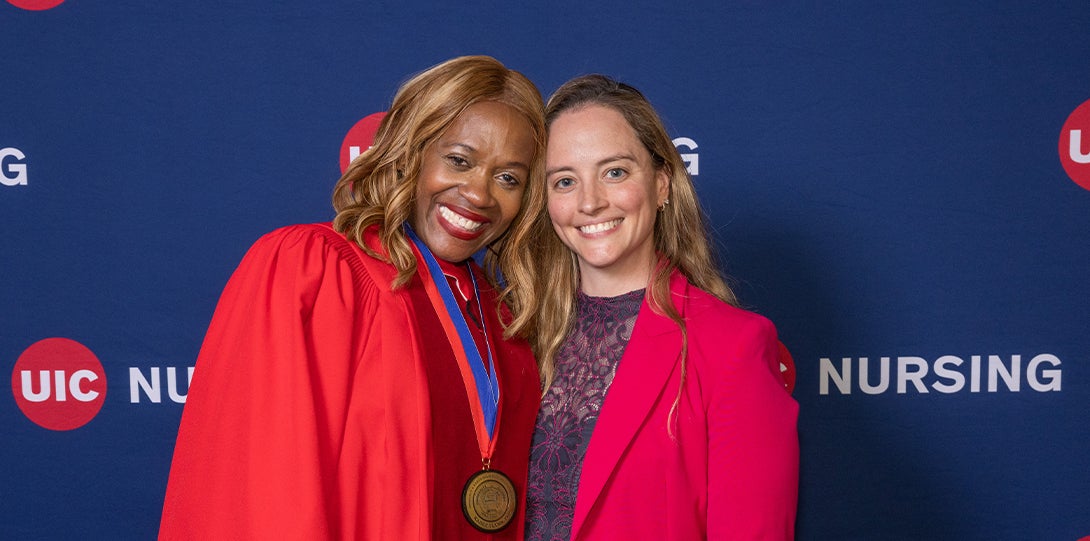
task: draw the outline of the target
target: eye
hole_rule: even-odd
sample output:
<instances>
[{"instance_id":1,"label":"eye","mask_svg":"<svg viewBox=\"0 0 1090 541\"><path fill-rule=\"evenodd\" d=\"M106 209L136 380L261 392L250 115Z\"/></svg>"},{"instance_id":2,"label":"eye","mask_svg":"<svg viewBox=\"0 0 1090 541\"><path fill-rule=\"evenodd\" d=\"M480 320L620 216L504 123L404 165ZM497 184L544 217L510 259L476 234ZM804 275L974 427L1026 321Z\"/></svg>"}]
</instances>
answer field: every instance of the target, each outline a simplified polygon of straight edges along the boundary
<instances>
[{"instance_id":1,"label":"eye","mask_svg":"<svg viewBox=\"0 0 1090 541\"><path fill-rule=\"evenodd\" d=\"M470 164L467 159L462 156L455 154L445 156L445 158L449 164L456 168L463 169L468 168Z\"/></svg>"},{"instance_id":2,"label":"eye","mask_svg":"<svg viewBox=\"0 0 1090 541\"><path fill-rule=\"evenodd\" d=\"M610 180L618 180L624 178L627 173L624 169L620 168L611 168L605 172L605 177Z\"/></svg>"},{"instance_id":3,"label":"eye","mask_svg":"<svg viewBox=\"0 0 1090 541\"><path fill-rule=\"evenodd\" d=\"M505 172L500 174L496 177L500 184L505 187L512 188L519 186L521 182L517 176L507 172Z\"/></svg>"},{"instance_id":4,"label":"eye","mask_svg":"<svg viewBox=\"0 0 1090 541\"><path fill-rule=\"evenodd\" d=\"M576 181L570 177L563 177L553 181L553 185L554 189L560 191L564 191L573 187Z\"/></svg>"}]
</instances>

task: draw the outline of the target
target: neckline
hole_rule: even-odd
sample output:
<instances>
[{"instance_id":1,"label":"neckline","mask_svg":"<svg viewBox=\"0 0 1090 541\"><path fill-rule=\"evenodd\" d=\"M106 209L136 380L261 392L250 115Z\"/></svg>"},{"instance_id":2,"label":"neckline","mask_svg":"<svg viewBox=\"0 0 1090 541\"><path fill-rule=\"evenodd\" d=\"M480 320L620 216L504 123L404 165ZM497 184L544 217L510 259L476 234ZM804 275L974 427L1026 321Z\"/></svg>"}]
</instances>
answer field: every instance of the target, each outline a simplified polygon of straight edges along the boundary
<instances>
[{"instance_id":1,"label":"neckline","mask_svg":"<svg viewBox=\"0 0 1090 541\"><path fill-rule=\"evenodd\" d=\"M642 300L646 292L646 288L639 289L613 296L595 296L584 293L582 290L577 290L577 298L588 302L607 303L618 303L631 300L637 298Z\"/></svg>"}]
</instances>

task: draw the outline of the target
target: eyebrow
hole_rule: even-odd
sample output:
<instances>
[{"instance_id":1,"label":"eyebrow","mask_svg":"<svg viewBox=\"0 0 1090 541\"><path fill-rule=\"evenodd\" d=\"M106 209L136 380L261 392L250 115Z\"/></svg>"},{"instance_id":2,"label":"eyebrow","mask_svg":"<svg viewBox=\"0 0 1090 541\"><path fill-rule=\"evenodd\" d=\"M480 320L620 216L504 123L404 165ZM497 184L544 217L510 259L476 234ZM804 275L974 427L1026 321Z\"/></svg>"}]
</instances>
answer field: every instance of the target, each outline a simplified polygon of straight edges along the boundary
<instances>
[{"instance_id":1,"label":"eyebrow","mask_svg":"<svg viewBox=\"0 0 1090 541\"><path fill-rule=\"evenodd\" d=\"M638 163L635 157L629 154L619 154L610 156L598 161L595 165L597 168L613 162L620 161L628 161ZM550 176L559 172L570 171L574 171L573 166L563 166L546 170L546 177Z\"/></svg>"},{"instance_id":2,"label":"eyebrow","mask_svg":"<svg viewBox=\"0 0 1090 541\"><path fill-rule=\"evenodd\" d=\"M467 143L457 141L444 145L437 145L443 150L447 151L459 148L463 151L469 154L474 154L478 151L475 147ZM523 162L516 160L503 165L506 167L513 168L522 168L527 170L531 169L529 165Z\"/></svg>"},{"instance_id":3,"label":"eyebrow","mask_svg":"<svg viewBox=\"0 0 1090 541\"><path fill-rule=\"evenodd\" d=\"M471 145L467 143L459 142L453 142L445 145L441 145L442 148L447 149L453 149L459 147L465 151L471 153L477 152L477 149Z\"/></svg>"}]
</instances>

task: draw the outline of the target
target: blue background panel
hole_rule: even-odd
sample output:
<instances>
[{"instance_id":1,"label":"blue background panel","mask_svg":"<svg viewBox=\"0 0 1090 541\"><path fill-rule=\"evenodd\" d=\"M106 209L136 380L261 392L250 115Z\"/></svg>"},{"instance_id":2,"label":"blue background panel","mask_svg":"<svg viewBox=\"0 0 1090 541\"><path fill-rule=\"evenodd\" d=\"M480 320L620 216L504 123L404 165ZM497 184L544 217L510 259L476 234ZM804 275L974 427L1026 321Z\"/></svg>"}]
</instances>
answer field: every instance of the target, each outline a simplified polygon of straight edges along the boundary
<instances>
[{"instance_id":1,"label":"blue background panel","mask_svg":"<svg viewBox=\"0 0 1090 541\"><path fill-rule=\"evenodd\" d=\"M17 148L25 159L6 158L1 166L26 165L26 185L0 186L0 364L12 371L23 350L46 337L66 337L89 347L101 362L109 388L100 413L84 427L59 433L41 428L22 413L15 398L0 399L0 538L154 538L181 407L166 392L166 370L184 374L195 358L219 293L248 246L264 232L285 224L328 220L341 143L358 119L386 108L398 86L411 74L457 54L489 54L531 77L546 95L572 76L599 71L636 85L655 103L673 136L695 141L700 173L694 177L713 226L725 269L746 306L773 319L796 361L802 452L798 539L1076 539L1090 534L1090 388L1090 284L1090 193L1066 176L1056 149L1065 120L1090 97L1090 4L993 2L835 3L696 2L673 7L645 1L596 4L570 1L512 8L491 2L189 2L178 4L68 0L52 10L28 11L0 1L0 149ZM937 392L935 363L946 354L968 360L1020 356L1019 390ZM1043 353L1060 360L1061 389L1038 393L1027 384L1027 364ZM897 392L897 358L918 357L928 365L925 392ZM868 395L857 377L864 356L874 385L881 357L892 358L889 390ZM846 395L820 371L824 358L839 370L844 357L854 369ZM162 399L154 403L131 379L134 369L148 379L159 368Z\"/></svg>"}]
</instances>

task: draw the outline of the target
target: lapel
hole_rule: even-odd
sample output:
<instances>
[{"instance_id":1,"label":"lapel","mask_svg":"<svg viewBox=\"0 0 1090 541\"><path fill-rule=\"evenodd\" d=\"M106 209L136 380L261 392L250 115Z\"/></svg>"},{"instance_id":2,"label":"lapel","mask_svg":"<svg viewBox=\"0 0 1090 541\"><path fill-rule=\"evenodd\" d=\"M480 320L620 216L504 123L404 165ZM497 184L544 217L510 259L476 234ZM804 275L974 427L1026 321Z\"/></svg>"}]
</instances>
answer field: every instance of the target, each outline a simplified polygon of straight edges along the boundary
<instances>
[{"instance_id":1,"label":"lapel","mask_svg":"<svg viewBox=\"0 0 1090 541\"><path fill-rule=\"evenodd\" d=\"M600 497L605 485L615 470L622 456L633 440L649 415L678 364L681 347L680 330L672 320L653 311L645 298L641 306L633 331L603 405L583 462L572 526L572 540L578 539L579 530ZM672 297L683 318L688 283L676 270L671 278Z\"/></svg>"}]
</instances>

